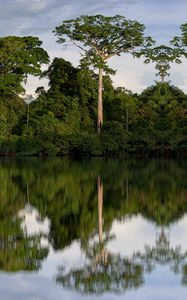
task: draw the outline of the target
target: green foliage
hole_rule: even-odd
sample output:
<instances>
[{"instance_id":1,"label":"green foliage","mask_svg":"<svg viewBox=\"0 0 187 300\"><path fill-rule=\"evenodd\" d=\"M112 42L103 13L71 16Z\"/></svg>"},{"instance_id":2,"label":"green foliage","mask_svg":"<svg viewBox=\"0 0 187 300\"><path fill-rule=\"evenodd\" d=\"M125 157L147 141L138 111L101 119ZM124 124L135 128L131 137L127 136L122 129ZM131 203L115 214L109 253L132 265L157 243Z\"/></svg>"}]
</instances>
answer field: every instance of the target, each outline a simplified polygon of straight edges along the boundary
<instances>
[{"instance_id":1,"label":"green foliage","mask_svg":"<svg viewBox=\"0 0 187 300\"><path fill-rule=\"evenodd\" d=\"M143 49L135 55L139 57L144 55L145 61L143 62L147 64L151 62L155 63L155 68L158 73L156 73L156 76L160 76L162 82L164 82L165 77L171 75L167 72L170 70L170 63L182 63L181 58L183 55L182 51L175 44L174 47L164 46L166 45L161 45L153 48L149 47ZM172 42L171 42L172 45L176 43Z\"/></svg>"},{"instance_id":2,"label":"green foliage","mask_svg":"<svg viewBox=\"0 0 187 300\"><path fill-rule=\"evenodd\" d=\"M67 62L63 59L55 58L48 70L44 72L44 76L48 76L49 80L50 89L45 96L45 103L43 103L43 109L49 110L53 112L58 119L63 121L75 130L80 126L87 129L93 126L94 122L92 117L96 117L97 103L97 84L95 80L95 74L87 69L82 69L73 67L69 62ZM44 96L40 96L38 100L39 100ZM80 125L77 124L77 120L78 122Z\"/></svg>"},{"instance_id":3,"label":"green foliage","mask_svg":"<svg viewBox=\"0 0 187 300\"><path fill-rule=\"evenodd\" d=\"M157 83L156 85L151 87L144 91L139 97L139 107L138 118L136 118L133 128L133 133L132 139L136 136L141 138L142 142L144 141L148 146L142 144L146 150L146 148L151 151L170 149L168 150L176 150L178 147L178 139L180 135L179 130L182 134L181 137L183 141L186 141L186 136L183 131L186 126L186 103L187 97L183 92L167 83ZM131 145L134 142L132 140Z\"/></svg>"},{"instance_id":4,"label":"green foliage","mask_svg":"<svg viewBox=\"0 0 187 300\"><path fill-rule=\"evenodd\" d=\"M187 141L186 136L187 123L186 118L187 105L186 107L187 96L177 88L172 86L168 83L157 83L153 86L148 88L139 95L134 95L129 91L123 88L114 88L110 79L108 76L104 77L104 122L103 131L100 137L97 137L95 133L96 124L97 96L96 77L94 73L87 69L76 68L62 59L55 58L52 64L45 73L50 78L50 87L48 91L42 90L37 99L30 106L29 127L26 122L27 107L23 100L16 96L12 99L2 100L0 105L1 119L0 152L5 154L9 152L19 152L20 154L31 155L51 154L56 155L70 154L93 155L114 155L122 153L128 153L146 154L168 151L178 152L182 150L185 154Z\"/></svg>"},{"instance_id":5,"label":"green foliage","mask_svg":"<svg viewBox=\"0 0 187 300\"><path fill-rule=\"evenodd\" d=\"M69 137L69 145L70 153L73 154L90 155L100 155L102 152L101 144L100 142L100 138L95 134L90 134L87 132L82 132L74 136L74 134L70 136Z\"/></svg>"},{"instance_id":6,"label":"green foliage","mask_svg":"<svg viewBox=\"0 0 187 300\"><path fill-rule=\"evenodd\" d=\"M58 37L58 42L61 43L70 42L79 47L83 51L83 56L81 60L81 64L83 68L91 66L95 68L99 69L98 92L98 101L97 124L97 133L100 134L103 123L103 69L106 74L114 74L115 72L107 66L107 61L114 56L119 56L123 53L129 53L134 54L135 49L140 46L144 46L151 43L151 38L144 38L144 26L136 21L127 20L125 17L118 15L111 17L107 17L100 15L89 16L85 15L75 19L63 21L61 25L55 29L55 33Z\"/></svg>"},{"instance_id":7,"label":"green foliage","mask_svg":"<svg viewBox=\"0 0 187 300\"><path fill-rule=\"evenodd\" d=\"M41 75L41 65L49 62L49 58L47 52L41 48L42 42L36 37L29 36L23 37L10 36L8 37L1 37L0 40L0 91L1 95L11 95L18 94L25 91L22 85L22 83L27 79L27 75L32 75L37 76Z\"/></svg>"},{"instance_id":8,"label":"green foliage","mask_svg":"<svg viewBox=\"0 0 187 300\"><path fill-rule=\"evenodd\" d=\"M85 58L88 64L91 64L98 68L102 68L108 70L106 63L106 60L115 55L119 55L124 52L131 52L134 48L144 44L144 26L136 21L127 20L125 17L118 15L111 17L106 17L101 15L89 16L84 15L75 19L63 21L61 25L57 27L54 32L58 37L58 43L64 43L68 41L72 42L80 48L85 52Z\"/></svg>"},{"instance_id":9,"label":"green foliage","mask_svg":"<svg viewBox=\"0 0 187 300\"><path fill-rule=\"evenodd\" d=\"M84 64L76 68L70 63L61 58L55 58L42 76L49 78L49 88L47 92L42 86L37 89L37 98L29 106L29 110L23 99L18 95L22 90L22 84L29 74L36 76L41 75L41 65L48 62L48 55L41 47L41 43L37 37L7 37L0 39L0 122L1 129L0 136L0 154L5 155L18 153L22 155L94 155L107 156L123 154L131 154L146 155L170 153L186 154L187 144L187 97L182 91L166 82L157 83L143 91L140 95L134 94L122 87L115 88L108 74L103 77L103 102L104 112L102 132L99 138L95 133L98 124L97 119L98 99L98 76ZM111 56L124 52L141 44L145 48L138 53L144 55L148 62L152 61L156 63L156 67L163 82L170 66L170 62L178 62L182 54L179 50L182 37L186 33L184 28L181 38L176 38L172 48L162 45L151 49L153 40L143 37L144 26L134 21L129 21L120 16L110 17L99 16L83 16L75 20L65 21L55 30L60 42L69 35L73 39L82 43L91 50L95 49L92 43L96 42L99 50L107 48L106 60ZM29 112L29 122L27 125L27 116Z\"/></svg>"},{"instance_id":10,"label":"green foliage","mask_svg":"<svg viewBox=\"0 0 187 300\"><path fill-rule=\"evenodd\" d=\"M108 122L104 125L103 130L101 137L102 147L103 154L106 155L116 154L123 153L127 150L127 142L128 138L126 133L122 126L119 122L115 121L110 121L112 122Z\"/></svg>"},{"instance_id":11,"label":"green foliage","mask_svg":"<svg viewBox=\"0 0 187 300\"><path fill-rule=\"evenodd\" d=\"M170 41L171 45L173 45L176 52L177 54L178 52L179 57L185 57L186 59L187 55L186 49L187 43L187 23L183 23L185 24L182 24L180 28L181 30L181 36L176 36Z\"/></svg>"}]
</instances>

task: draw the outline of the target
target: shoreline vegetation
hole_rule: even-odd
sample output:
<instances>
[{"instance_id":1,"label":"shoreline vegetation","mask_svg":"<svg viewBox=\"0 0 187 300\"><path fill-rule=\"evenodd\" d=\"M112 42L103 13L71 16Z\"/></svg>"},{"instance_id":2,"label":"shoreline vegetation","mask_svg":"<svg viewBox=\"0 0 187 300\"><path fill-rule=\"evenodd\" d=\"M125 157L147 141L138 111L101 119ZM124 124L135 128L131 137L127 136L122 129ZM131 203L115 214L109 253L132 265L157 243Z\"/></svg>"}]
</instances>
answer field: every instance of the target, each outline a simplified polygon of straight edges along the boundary
<instances>
[{"instance_id":1,"label":"shoreline vegetation","mask_svg":"<svg viewBox=\"0 0 187 300\"><path fill-rule=\"evenodd\" d=\"M83 55L79 66L75 67L69 62L61 58L56 58L50 63L48 53L41 47L42 43L37 37L0 37L0 156L105 156L172 157L187 157L187 95L181 90L166 80L171 63L181 63L181 59L187 56L185 49L187 45L187 24L181 25L181 37L174 37L171 43L171 47L162 45L155 47L154 42L151 37L144 37L144 26L136 21L130 21L121 16L107 17L98 15L94 16L85 16L72 20L65 21L54 31L58 38L59 43L66 43L68 37L73 44L82 49ZM109 74L116 73L107 64L108 59L115 55L119 56L124 53L130 53L136 58L144 56L146 63L153 63L160 79L140 94L134 93L123 87L114 87ZM36 90L35 97L26 94L23 85L29 75L48 78L49 82L49 90L40 85ZM48 69L42 73L41 67L48 64Z\"/></svg>"}]
</instances>

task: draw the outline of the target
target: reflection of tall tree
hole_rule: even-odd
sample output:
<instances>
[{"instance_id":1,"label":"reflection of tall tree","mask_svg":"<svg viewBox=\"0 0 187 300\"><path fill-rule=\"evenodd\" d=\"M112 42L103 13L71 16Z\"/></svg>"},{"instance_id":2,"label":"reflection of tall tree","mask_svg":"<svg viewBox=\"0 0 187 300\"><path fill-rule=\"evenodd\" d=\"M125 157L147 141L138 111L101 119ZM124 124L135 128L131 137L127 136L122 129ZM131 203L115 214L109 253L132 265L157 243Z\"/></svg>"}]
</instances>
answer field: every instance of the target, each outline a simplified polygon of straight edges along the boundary
<instances>
[{"instance_id":1,"label":"reflection of tall tree","mask_svg":"<svg viewBox=\"0 0 187 300\"><path fill-rule=\"evenodd\" d=\"M72 269L68 272L63 268L59 268L59 274L57 277L57 282L68 288L76 290L80 292L87 293L101 294L105 292L114 292L119 293L132 288L136 288L143 283L142 272L142 267L134 260L130 260L109 252L106 248L107 241L110 239L108 232L104 238L103 233L103 184L99 175L97 180L98 196L98 243L96 237L89 241L83 245L87 260L83 267L78 269Z\"/></svg>"},{"instance_id":2,"label":"reflection of tall tree","mask_svg":"<svg viewBox=\"0 0 187 300\"><path fill-rule=\"evenodd\" d=\"M99 236L99 242L102 243L103 239L103 218L102 216L103 212L102 214L103 206L103 184L101 180L100 176L98 176L98 188L97 186L98 192L98 220Z\"/></svg>"}]
</instances>

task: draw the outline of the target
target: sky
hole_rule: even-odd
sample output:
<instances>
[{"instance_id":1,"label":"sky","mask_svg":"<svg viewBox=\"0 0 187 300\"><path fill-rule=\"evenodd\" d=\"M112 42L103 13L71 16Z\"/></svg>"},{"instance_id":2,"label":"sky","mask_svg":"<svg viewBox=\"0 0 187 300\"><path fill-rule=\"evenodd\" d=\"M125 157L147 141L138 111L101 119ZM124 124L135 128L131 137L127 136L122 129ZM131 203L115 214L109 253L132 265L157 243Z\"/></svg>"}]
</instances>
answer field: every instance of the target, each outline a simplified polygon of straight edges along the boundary
<instances>
[{"instance_id":1,"label":"sky","mask_svg":"<svg viewBox=\"0 0 187 300\"><path fill-rule=\"evenodd\" d=\"M52 60L55 57L61 57L72 62L74 66L78 65L80 57L79 49L73 48L63 49L63 46L56 43L56 38L52 32L56 26L60 25L62 21L78 17L85 14L89 15L102 14L106 16L119 14L124 16L129 19L138 21L146 26L145 35L151 35L157 42L157 44L167 44L175 36L180 34L180 25L187 22L187 0L89 0L0 0L0 36L15 35L22 36L29 35L38 36L43 42L43 46L48 52ZM154 64L145 65L142 59L135 59L130 55L124 54L120 57L112 58L109 62L110 67L116 70L116 74L112 78L115 86L122 86L135 92L140 92L147 87L153 84L158 79L155 74ZM187 65L187 60L179 65L172 64L169 79L173 85L175 85L187 92L187 77L186 73ZM29 77L26 88L27 93L33 93L37 86L47 85L47 81L38 81L38 78Z\"/></svg>"}]
</instances>

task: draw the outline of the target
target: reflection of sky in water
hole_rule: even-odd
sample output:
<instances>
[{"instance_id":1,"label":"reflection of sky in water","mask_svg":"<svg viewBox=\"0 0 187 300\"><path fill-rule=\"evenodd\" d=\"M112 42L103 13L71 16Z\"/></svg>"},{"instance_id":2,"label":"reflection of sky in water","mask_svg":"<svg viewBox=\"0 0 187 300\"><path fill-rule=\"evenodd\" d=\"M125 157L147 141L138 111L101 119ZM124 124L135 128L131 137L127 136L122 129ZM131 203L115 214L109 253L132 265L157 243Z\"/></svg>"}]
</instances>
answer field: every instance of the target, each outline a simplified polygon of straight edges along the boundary
<instances>
[{"instance_id":1,"label":"reflection of sky in water","mask_svg":"<svg viewBox=\"0 0 187 300\"><path fill-rule=\"evenodd\" d=\"M139 251L137 250L143 251L145 245L153 246L155 243L156 231L161 228L156 228L154 224L147 221L143 217L139 216L138 217L134 217L129 220L125 221L124 223L117 221L114 222L112 227L111 234L115 234L116 238L108 244L107 248L114 252L118 252L122 255L130 255L134 252ZM187 228L187 214L184 217L169 228L170 245L175 248L175 247L180 245L183 252L187 250L187 244L186 233L185 229Z\"/></svg>"},{"instance_id":2,"label":"reflection of sky in water","mask_svg":"<svg viewBox=\"0 0 187 300\"><path fill-rule=\"evenodd\" d=\"M43 263L42 268L39 272L29 273L21 273L14 274L0 273L0 291L1 299L12 300L56 300L61 299L65 300L82 299L96 299L100 298L108 300L118 299L133 300L139 299L148 300L164 300L185 299L187 288L181 286L180 282L181 278L181 274L176 275L171 271L169 266L156 266L155 270L150 274L145 274L144 277L145 284L136 290L132 290L128 291L124 294L119 295L111 294L106 294L102 296L85 296L63 289L61 285L56 285L54 278L56 274L59 266L64 266L68 269L81 266L84 262L85 256L81 253L79 243L74 241L70 246L61 251L54 252L51 248L48 257ZM130 256L139 250L143 253L145 245L154 246L156 237L156 229L155 224L150 223L140 216L136 216L123 222L115 221L110 232L115 235L115 239L108 243L107 249L114 253L119 253L124 256ZM19 213L24 217L23 226L26 226L28 233L31 234L41 232L45 234L49 232L50 223L46 219L41 221L37 212L33 207L30 211L27 207ZM183 253L187 250L187 242L185 229L187 228L187 214L181 220L170 227L170 245L173 247L180 245Z\"/></svg>"},{"instance_id":3,"label":"reflection of sky in water","mask_svg":"<svg viewBox=\"0 0 187 300\"><path fill-rule=\"evenodd\" d=\"M22 209L19 213L19 218L20 216L23 220L22 225L23 230L25 227L29 235L36 234L40 233L47 234L49 233L49 229L50 223L49 225L49 220L46 218L43 220L40 216L38 212L34 207L27 203L23 210Z\"/></svg>"}]
</instances>

